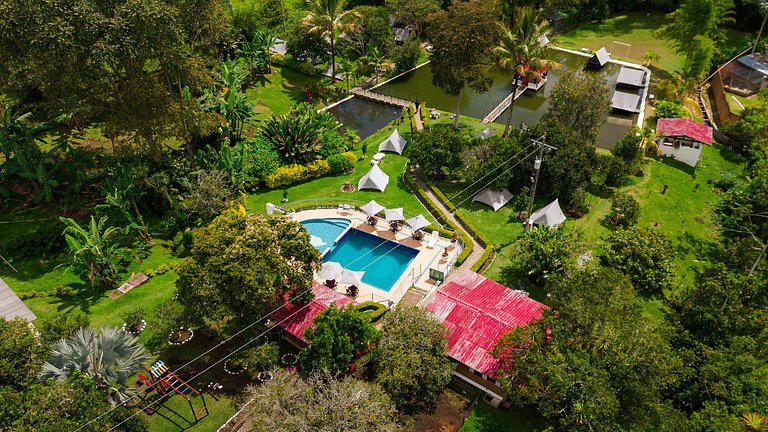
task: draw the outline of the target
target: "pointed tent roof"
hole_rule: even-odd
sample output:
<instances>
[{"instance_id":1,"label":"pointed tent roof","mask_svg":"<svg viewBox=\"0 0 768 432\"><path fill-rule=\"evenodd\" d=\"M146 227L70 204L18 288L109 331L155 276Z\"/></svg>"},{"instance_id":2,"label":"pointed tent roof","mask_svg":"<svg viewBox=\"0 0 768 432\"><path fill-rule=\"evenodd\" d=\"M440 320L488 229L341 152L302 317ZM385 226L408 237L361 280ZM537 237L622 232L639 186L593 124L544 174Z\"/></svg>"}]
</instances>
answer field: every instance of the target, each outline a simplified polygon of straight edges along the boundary
<instances>
[{"instance_id":1,"label":"pointed tent roof","mask_svg":"<svg viewBox=\"0 0 768 432\"><path fill-rule=\"evenodd\" d=\"M380 152L387 151L396 153L401 154L406 144L406 140L401 137L397 129L395 129L391 135L384 141L379 145L378 150Z\"/></svg>"},{"instance_id":2,"label":"pointed tent roof","mask_svg":"<svg viewBox=\"0 0 768 432\"><path fill-rule=\"evenodd\" d=\"M484 139L490 138L493 134L493 130L489 127L474 136L475 138Z\"/></svg>"},{"instance_id":3,"label":"pointed tent roof","mask_svg":"<svg viewBox=\"0 0 768 432\"><path fill-rule=\"evenodd\" d=\"M288 54L287 53L287 44L284 40L277 38L274 39L274 44L270 47L270 51L284 55Z\"/></svg>"},{"instance_id":4,"label":"pointed tent roof","mask_svg":"<svg viewBox=\"0 0 768 432\"><path fill-rule=\"evenodd\" d=\"M494 191L489 188L486 188L474 196L473 202L480 202L493 208L494 211L497 211L511 200L514 196L506 188L499 191Z\"/></svg>"},{"instance_id":5,"label":"pointed tent roof","mask_svg":"<svg viewBox=\"0 0 768 432\"><path fill-rule=\"evenodd\" d=\"M361 178L358 184L358 190L369 189L374 189L383 192L388 184L389 182L389 176L380 169L377 165L373 165L370 171Z\"/></svg>"},{"instance_id":6,"label":"pointed tent roof","mask_svg":"<svg viewBox=\"0 0 768 432\"><path fill-rule=\"evenodd\" d=\"M606 47L601 47L589 60L587 64L588 67L600 69L610 60L610 55L605 48Z\"/></svg>"},{"instance_id":7,"label":"pointed tent roof","mask_svg":"<svg viewBox=\"0 0 768 432\"><path fill-rule=\"evenodd\" d=\"M530 223L550 227L556 226L562 223L566 218L559 205L559 200L556 199L546 206L534 212L529 219Z\"/></svg>"},{"instance_id":8,"label":"pointed tent roof","mask_svg":"<svg viewBox=\"0 0 768 432\"><path fill-rule=\"evenodd\" d=\"M11 320L15 318L20 317L30 322L37 318L33 313L0 277L0 318Z\"/></svg>"}]
</instances>

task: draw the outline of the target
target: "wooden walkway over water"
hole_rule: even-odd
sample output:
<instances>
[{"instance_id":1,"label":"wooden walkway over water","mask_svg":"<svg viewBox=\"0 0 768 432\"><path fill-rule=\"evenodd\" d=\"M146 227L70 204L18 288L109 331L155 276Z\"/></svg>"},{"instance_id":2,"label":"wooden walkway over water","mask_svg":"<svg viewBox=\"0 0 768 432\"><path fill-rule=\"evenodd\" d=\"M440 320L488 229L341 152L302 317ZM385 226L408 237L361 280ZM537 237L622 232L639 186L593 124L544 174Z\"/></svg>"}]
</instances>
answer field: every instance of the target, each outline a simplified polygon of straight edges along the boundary
<instances>
[{"instance_id":1,"label":"wooden walkway over water","mask_svg":"<svg viewBox=\"0 0 768 432\"><path fill-rule=\"evenodd\" d=\"M349 90L354 94L359 97L383 103L400 107L405 107L410 106L415 104L408 100L403 99L383 94L363 89L358 87Z\"/></svg>"},{"instance_id":2,"label":"wooden walkway over water","mask_svg":"<svg viewBox=\"0 0 768 432\"><path fill-rule=\"evenodd\" d=\"M513 99L513 95L515 101L528 89L527 86L518 86L514 94L510 93L510 95L508 96L485 117L482 122L487 124L496 120L501 114L504 111L511 105Z\"/></svg>"}]
</instances>

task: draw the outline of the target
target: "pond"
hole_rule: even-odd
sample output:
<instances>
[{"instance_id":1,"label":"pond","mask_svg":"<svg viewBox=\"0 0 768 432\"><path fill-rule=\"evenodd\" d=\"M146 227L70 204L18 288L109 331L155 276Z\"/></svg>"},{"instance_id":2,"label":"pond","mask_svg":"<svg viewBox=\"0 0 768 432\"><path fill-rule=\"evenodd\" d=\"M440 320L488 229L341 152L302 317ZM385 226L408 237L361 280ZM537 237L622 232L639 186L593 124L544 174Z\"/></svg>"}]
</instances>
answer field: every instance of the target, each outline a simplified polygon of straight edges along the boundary
<instances>
[{"instance_id":1,"label":"pond","mask_svg":"<svg viewBox=\"0 0 768 432\"><path fill-rule=\"evenodd\" d=\"M371 135L402 115L402 109L398 107L388 105L355 97L330 108L327 111L331 112L337 120L346 127L357 131L361 139L364 139Z\"/></svg>"},{"instance_id":2,"label":"pond","mask_svg":"<svg viewBox=\"0 0 768 432\"><path fill-rule=\"evenodd\" d=\"M548 76L548 83L537 92L527 90L516 102L513 113L513 124L518 125L522 122L532 125L538 121L548 110L548 97L562 74L567 70L582 70L589 57L551 49L549 58L563 65L562 69L551 71ZM398 94L401 98L405 95L412 100L426 103L428 107L450 112L455 111L456 97L448 95L432 84L432 72L429 64L411 72L374 90L384 94ZM481 119L485 116L511 92L511 73L495 72L494 83L488 92L479 94L470 89L465 89L462 95L461 114ZM608 148L625 135L637 121L637 114L606 113L606 122L601 129L597 146ZM588 73L596 73L605 79L613 94L620 66L609 62L602 70ZM507 114L505 110L495 122L502 123L506 122Z\"/></svg>"}]
</instances>

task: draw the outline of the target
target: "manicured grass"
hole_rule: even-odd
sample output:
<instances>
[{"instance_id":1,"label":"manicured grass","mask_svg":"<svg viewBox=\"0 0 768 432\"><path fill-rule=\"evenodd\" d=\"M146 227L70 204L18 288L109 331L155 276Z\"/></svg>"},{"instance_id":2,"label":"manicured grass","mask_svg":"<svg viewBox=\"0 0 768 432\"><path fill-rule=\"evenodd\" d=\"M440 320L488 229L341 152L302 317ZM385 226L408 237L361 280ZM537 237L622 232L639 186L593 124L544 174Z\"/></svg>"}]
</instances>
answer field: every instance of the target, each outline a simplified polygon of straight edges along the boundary
<instances>
[{"instance_id":1,"label":"manicured grass","mask_svg":"<svg viewBox=\"0 0 768 432\"><path fill-rule=\"evenodd\" d=\"M476 406L459 431L460 432L495 432L499 431L512 432L537 432L545 430L546 424L544 420L537 414L535 410L528 408L516 408L506 409L502 408L496 409L484 403L480 402Z\"/></svg>"},{"instance_id":2,"label":"manicured grass","mask_svg":"<svg viewBox=\"0 0 768 432\"><path fill-rule=\"evenodd\" d=\"M735 115L740 115L744 108L755 108L761 106L762 102L758 96L754 95L750 97L745 97L726 92L725 95L731 110Z\"/></svg>"},{"instance_id":3,"label":"manicured grass","mask_svg":"<svg viewBox=\"0 0 768 432\"><path fill-rule=\"evenodd\" d=\"M257 103L254 109L262 119L271 114L283 114L289 111L291 107L304 100L303 88L309 83L320 78L308 76L284 67L273 66L273 73L256 79L251 83L245 93L251 101Z\"/></svg>"},{"instance_id":4,"label":"manicured grass","mask_svg":"<svg viewBox=\"0 0 768 432\"><path fill-rule=\"evenodd\" d=\"M671 48L668 40L659 38L653 34L656 30L670 21L662 14L655 13L648 15L643 12L633 12L614 16L600 22L587 23L552 39L553 43L566 48L578 50L582 48L588 48L594 51L602 47L612 52L612 57L642 64L645 53L650 50L658 54L661 58L655 64L660 68L668 72L679 71L683 68L683 58L676 54ZM728 53L728 48L741 46L751 37L747 34L731 30L726 30L726 41L720 49ZM632 45L629 47L613 42L619 42Z\"/></svg>"},{"instance_id":5,"label":"manicured grass","mask_svg":"<svg viewBox=\"0 0 768 432\"><path fill-rule=\"evenodd\" d=\"M384 193L369 190L346 193L341 191L344 182L350 182L356 187L361 177L366 174L371 167L370 162L372 155L376 153L379 143L392 133L393 127L390 125L368 137L364 142L368 143L367 156L356 163L355 169L353 173L337 176L328 176L274 189L259 191L248 196L247 203L248 211L263 213L267 202L280 205L283 191L288 190L288 205L297 201L306 200L328 198L356 200L366 202L372 199L387 207L402 207L407 215L415 215L421 213L430 220L435 220L422 205L401 179L408 158L391 153L387 153L380 165L383 171L389 175L390 181ZM410 126L405 122L399 126L399 131L406 140L410 140ZM354 152L360 156L359 149Z\"/></svg>"}]
</instances>

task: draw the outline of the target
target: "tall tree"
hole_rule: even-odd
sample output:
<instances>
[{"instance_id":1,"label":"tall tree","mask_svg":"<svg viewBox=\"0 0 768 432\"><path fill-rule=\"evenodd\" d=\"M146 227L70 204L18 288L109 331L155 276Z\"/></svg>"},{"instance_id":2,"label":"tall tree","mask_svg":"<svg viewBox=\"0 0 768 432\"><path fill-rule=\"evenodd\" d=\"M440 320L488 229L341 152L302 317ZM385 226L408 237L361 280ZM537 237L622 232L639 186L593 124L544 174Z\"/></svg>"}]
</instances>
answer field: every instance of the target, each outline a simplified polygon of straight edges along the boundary
<instances>
[{"instance_id":1,"label":"tall tree","mask_svg":"<svg viewBox=\"0 0 768 432\"><path fill-rule=\"evenodd\" d=\"M621 229L611 233L603 260L607 265L621 271L631 279L637 290L649 294L663 294L663 290L672 276L672 260L674 253L669 239L660 232L650 229L632 227L628 229Z\"/></svg>"},{"instance_id":2,"label":"tall tree","mask_svg":"<svg viewBox=\"0 0 768 432\"><path fill-rule=\"evenodd\" d=\"M447 344L445 334L446 330L443 325L423 309L415 307L397 307L389 312L384 319L382 329L383 336L375 353L376 363L376 381L392 398L401 411L416 412L426 409L433 405L439 395L450 381L453 367L446 356Z\"/></svg>"},{"instance_id":3,"label":"tall tree","mask_svg":"<svg viewBox=\"0 0 768 432\"><path fill-rule=\"evenodd\" d=\"M46 350L38 341L26 320L19 318L10 321L0 318L0 387L5 386L22 389L30 385L34 380L46 356Z\"/></svg>"},{"instance_id":4,"label":"tall tree","mask_svg":"<svg viewBox=\"0 0 768 432\"><path fill-rule=\"evenodd\" d=\"M396 22L402 23L412 28L419 37L423 34L430 15L440 10L441 4L441 0L385 0L386 7L394 18Z\"/></svg>"},{"instance_id":5,"label":"tall tree","mask_svg":"<svg viewBox=\"0 0 768 432\"><path fill-rule=\"evenodd\" d=\"M359 17L357 13L353 11L344 11L346 0L309 0L308 4L309 8L306 16L301 23L310 26L310 32L321 36L330 40L331 58L331 72L334 80L336 76L336 66L335 62L336 52L336 42L339 35L344 32L351 32L355 26L351 18Z\"/></svg>"},{"instance_id":6,"label":"tall tree","mask_svg":"<svg viewBox=\"0 0 768 432\"><path fill-rule=\"evenodd\" d=\"M374 328L369 319L363 312L358 311L354 305L340 308L334 304L318 314L313 320L314 326L307 329L304 335L310 345L299 353L299 358L303 369L310 371L329 370L335 373L347 373L351 371L351 366L355 360L369 351L372 344L376 342L380 333Z\"/></svg>"},{"instance_id":7,"label":"tall tree","mask_svg":"<svg viewBox=\"0 0 768 432\"><path fill-rule=\"evenodd\" d=\"M210 75L205 68L206 59L226 33L226 17L220 0L206 0L191 2L180 0L141 0L128 3L93 0L73 0L64 2L45 0L33 4L23 0L9 0L0 5L4 21L0 34L0 51L7 53L0 58L0 83L23 92L33 90L42 94L44 103L51 112L70 114L76 119L87 120L100 116L106 120L107 129L113 134L135 134L155 155L160 153L162 137L180 136L177 120L182 100L182 89L186 86L198 91L210 82Z\"/></svg>"},{"instance_id":8,"label":"tall tree","mask_svg":"<svg viewBox=\"0 0 768 432\"><path fill-rule=\"evenodd\" d=\"M448 94L456 97L456 106L454 122L454 129L458 130L458 126L461 104L461 94L464 88L468 86L481 94L489 89L493 81L490 71L490 51L494 43L498 40L499 28L496 24L494 11L491 2L456 2L451 5L447 11L440 11L430 16L428 34L433 45L431 60L432 80L435 85Z\"/></svg>"},{"instance_id":9,"label":"tall tree","mask_svg":"<svg viewBox=\"0 0 768 432\"><path fill-rule=\"evenodd\" d=\"M69 338L60 340L53 345L51 357L44 365L39 377L43 380L53 378L61 381L69 378L76 372L82 373L94 380L97 389L104 393L108 401L115 405L122 402L136 392L130 385L128 379L142 368L151 358L149 353L137 338L114 327L104 327L98 330L90 328L82 328Z\"/></svg>"},{"instance_id":10,"label":"tall tree","mask_svg":"<svg viewBox=\"0 0 768 432\"><path fill-rule=\"evenodd\" d=\"M542 40L549 30L547 21L542 21L539 12L530 7L523 7L515 10L512 28L502 24L502 36L498 45L493 48L492 52L498 65L501 69L512 73L512 99L509 107L503 136L507 137L512 123L512 117L515 101L514 95L517 90L516 81L520 78L529 80L542 79L542 74L548 70L561 67L559 63L545 58L549 50Z\"/></svg>"},{"instance_id":11,"label":"tall tree","mask_svg":"<svg viewBox=\"0 0 768 432\"><path fill-rule=\"evenodd\" d=\"M286 431L348 432L395 432L403 430L397 421L397 415L391 400L378 386L350 377L340 379L326 372L314 373L305 380L297 374L278 369L273 371L274 379L256 387L250 387L247 391L249 403L242 412L249 429L255 432Z\"/></svg>"},{"instance_id":12,"label":"tall tree","mask_svg":"<svg viewBox=\"0 0 768 432\"><path fill-rule=\"evenodd\" d=\"M599 134L600 128L606 119L606 115L610 109L609 89L604 79L598 75L579 72L569 72L564 74L553 89L549 98L549 107L547 112L541 120L546 124L569 130L577 137L584 142L594 144Z\"/></svg>"},{"instance_id":13,"label":"tall tree","mask_svg":"<svg viewBox=\"0 0 768 432\"><path fill-rule=\"evenodd\" d=\"M499 340L493 352L501 362L499 377L502 387L514 401L537 404L538 412L559 429L573 431L659 430L664 431L687 430L685 415L673 409L664 396L669 384L673 383L681 363L671 350L665 331L652 323L645 317L639 300L627 278L615 270L602 268L590 268L576 273L549 286L551 310L545 310L543 319L514 329Z\"/></svg>"},{"instance_id":14,"label":"tall tree","mask_svg":"<svg viewBox=\"0 0 768 432\"><path fill-rule=\"evenodd\" d=\"M686 78L697 78L709 69L715 44L724 41L724 33L720 25L734 21L730 17L734 5L733 0L685 0L678 9L666 16L673 21L661 27L655 33L657 37L670 40L673 48L677 53L685 57L683 72Z\"/></svg>"},{"instance_id":15,"label":"tall tree","mask_svg":"<svg viewBox=\"0 0 768 432\"><path fill-rule=\"evenodd\" d=\"M262 315L268 302L285 302L285 296L295 302L310 300L313 272L321 265L320 253L309 243L309 235L302 225L279 215L264 218L260 215L247 215L244 207L235 208L225 211L210 224L197 232L190 256L182 262L178 270L179 278L176 284L180 302L185 308L188 316L218 320L226 316L231 316L240 321L252 321L254 317Z\"/></svg>"}]
</instances>

